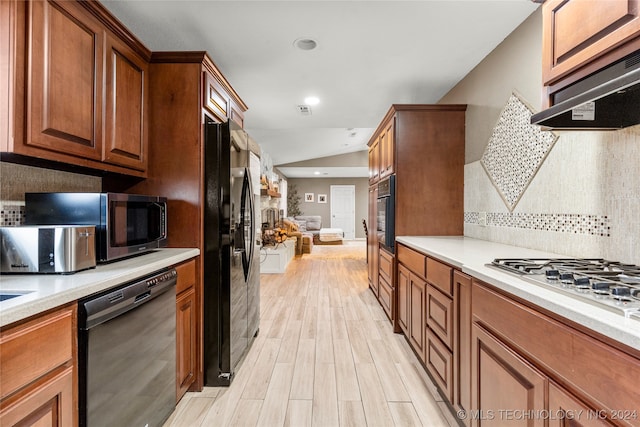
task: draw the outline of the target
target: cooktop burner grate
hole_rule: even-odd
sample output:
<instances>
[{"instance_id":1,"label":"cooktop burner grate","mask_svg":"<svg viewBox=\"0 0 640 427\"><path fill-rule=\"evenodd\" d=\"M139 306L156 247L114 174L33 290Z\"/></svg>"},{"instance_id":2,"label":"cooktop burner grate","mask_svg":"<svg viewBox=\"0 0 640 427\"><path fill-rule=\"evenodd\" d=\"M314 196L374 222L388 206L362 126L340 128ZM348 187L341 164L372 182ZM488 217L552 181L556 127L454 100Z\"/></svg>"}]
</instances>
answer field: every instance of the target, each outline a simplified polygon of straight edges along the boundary
<instances>
[{"instance_id":1,"label":"cooktop burner grate","mask_svg":"<svg viewBox=\"0 0 640 427\"><path fill-rule=\"evenodd\" d=\"M528 282L545 286L566 294L625 315L640 320L640 267L635 265L595 258L576 259L572 258L497 258L489 265L519 276Z\"/></svg>"}]
</instances>

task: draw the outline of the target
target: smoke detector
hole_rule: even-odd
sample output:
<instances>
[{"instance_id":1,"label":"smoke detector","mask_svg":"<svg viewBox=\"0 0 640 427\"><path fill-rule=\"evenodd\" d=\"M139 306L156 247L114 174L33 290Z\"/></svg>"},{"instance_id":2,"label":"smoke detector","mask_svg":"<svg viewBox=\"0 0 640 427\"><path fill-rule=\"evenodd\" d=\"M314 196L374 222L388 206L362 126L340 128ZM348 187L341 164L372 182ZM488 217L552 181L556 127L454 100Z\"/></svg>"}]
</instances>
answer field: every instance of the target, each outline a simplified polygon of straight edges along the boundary
<instances>
[{"instance_id":1,"label":"smoke detector","mask_svg":"<svg viewBox=\"0 0 640 427\"><path fill-rule=\"evenodd\" d=\"M293 44L298 49L307 51L315 49L317 47L317 43L314 39L305 37L301 37L301 38L296 39Z\"/></svg>"},{"instance_id":2,"label":"smoke detector","mask_svg":"<svg viewBox=\"0 0 640 427\"><path fill-rule=\"evenodd\" d=\"M308 116L312 115L311 107L308 105L299 105L297 106L299 113L303 116Z\"/></svg>"}]
</instances>

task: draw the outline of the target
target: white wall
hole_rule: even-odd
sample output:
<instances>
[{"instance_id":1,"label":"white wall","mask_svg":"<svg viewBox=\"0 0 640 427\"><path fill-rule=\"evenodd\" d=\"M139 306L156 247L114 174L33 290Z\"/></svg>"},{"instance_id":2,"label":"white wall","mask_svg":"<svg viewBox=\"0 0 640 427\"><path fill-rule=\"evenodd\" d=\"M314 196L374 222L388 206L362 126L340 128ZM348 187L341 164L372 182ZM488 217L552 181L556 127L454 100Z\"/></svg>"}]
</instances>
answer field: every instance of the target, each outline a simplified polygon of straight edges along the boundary
<instances>
[{"instance_id":1,"label":"white wall","mask_svg":"<svg viewBox=\"0 0 640 427\"><path fill-rule=\"evenodd\" d=\"M288 181L289 186L296 185L297 193L302 199L300 203L300 208L304 215L320 215L322 218L322 227L330 227L331 221L330 213L331 193L330 189L331 185L355 185L355 238L365 238L364 229L361 221L368 218L368 178L289 178ZM304 202L304 193L314 193L314 202ZM318 194L326 194L328 203L318 203Z\"/></svg>"},{"instance_id":2,"label":"white wall","mask_svg":"<svg viewBox=\"0 0 640 427\"><path fill-rule=\"evenodd\" d=\"M539 8L462 81L441 99L440 103L468 103L466 126L465 199L465 235L514 245L546 250L569 256L600 257L640 264L640 134L640 126L609 132L556 132L558 139L513 211L509 210L488 177L480 162L496 122L509 96L514 90L537 112L541 106L541 14ZM487 212L487 226L479 225L479 214Z\"/></svg>"}]
</instances>

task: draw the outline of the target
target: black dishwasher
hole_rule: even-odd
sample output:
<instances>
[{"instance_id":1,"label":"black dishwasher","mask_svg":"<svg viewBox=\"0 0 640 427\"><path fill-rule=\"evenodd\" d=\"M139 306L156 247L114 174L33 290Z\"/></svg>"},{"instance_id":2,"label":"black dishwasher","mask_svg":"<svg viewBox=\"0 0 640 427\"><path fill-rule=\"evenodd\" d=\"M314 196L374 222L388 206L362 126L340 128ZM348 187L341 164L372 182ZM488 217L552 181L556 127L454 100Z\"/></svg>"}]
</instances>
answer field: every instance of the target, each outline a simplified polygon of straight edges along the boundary
<instances>
[{"instance_id":1,"label":"black dishwasher","mask_svg":"<svg viewBox=\"0 0 640 427\"><path fill-rule=\"evenodd\" d=\"M88 427L111 426L160 427L176 407L176 309L175 288L177 277L176 269L164 270L81 300L78 307L79 425Z\"/></svg>"}]
</instances>

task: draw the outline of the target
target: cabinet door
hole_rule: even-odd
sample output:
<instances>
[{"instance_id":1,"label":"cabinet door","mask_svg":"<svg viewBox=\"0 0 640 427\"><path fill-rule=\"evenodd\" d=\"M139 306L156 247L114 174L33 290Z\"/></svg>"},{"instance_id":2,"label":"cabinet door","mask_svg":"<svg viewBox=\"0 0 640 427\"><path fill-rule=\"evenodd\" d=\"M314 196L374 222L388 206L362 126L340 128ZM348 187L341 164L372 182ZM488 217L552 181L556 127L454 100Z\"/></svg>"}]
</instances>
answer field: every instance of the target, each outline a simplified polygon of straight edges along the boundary
<instances>
[{"instance_id":1,"label":"cabinet door","mask_svg":"<svg viewBox=\"0 0 640 427\"><path fill-rule=\"evenodd\" d=\"M197 317L195 287L196 281L196 268L195 261L191 260L177 266L178 281L176 287L177 298L176 299L176 345L177 349L176 356L176 392L178 402L195 380L196 376L196 359L197 351L196 347L197 327Z\"/></svg>"},{"instance_id":2,"label":"cabinet door","mask_svg":"<svg viewBox=\"0 0 640 427\"><path fill-rule=\"evenodd\" d=\"M640 2L636 0L619 0L597 1L569 0L552 0L546 2L543 7L543 84L550 83L577 68L582 66L622 44L640 35Z\"/></svg>"},{"instance_id":3,"label":"cabinet door","mask_svg":"<svg viewBox=\"0 0 640 427\"><path fill-rule=\"evenodd\" d=\"M177 401L181 398L195 379L196 347L196 305L195 290L193 287L177 296L176 315L177 374Z\"/></svg>"},{"instance_id":4,"label":"cabinet door","mask_svg":"<svg viewBox=\"0 0 640 427\"><path fill-rule=\"evenodd\" d=\"M369 207L368 211L369 223L369 228L367 240L368 266L368 276L370 286L376 296L378 295L378 284L379 270L378 266L379 260L379 248L377 236L377 198L378 190L376 185L369 188Z\"/></svg>"},{"instance_id":5,"label":"cabinet door","mask_svg":"<svg viewBox=\"0 0 640 427\"><path fill-rule=\"evenodd\" d=\"M605 411L600 412L593 410L573 396L569 392L552 382L549 383L549 413L553 416L550 421L550 427L609 427L613 425L601 417Z\"/></svg>"},{"instance_id":6,"label":"cabinet door","mask_svg":"<svg viewBox=\"0 0 640 427\"><path fill-rule=\"evenodd\" d=\"M454 304L454 322L458 322L454 328L457 332L454 342L454 401L452 402L457 410L464 410L468 411L471 407L471 340L472 310L471 296L472 290L471 277L458 271L453 272L454 293L455 297ZM466 426L470 426L470 420L468 419L462 421Z\"/></svg>"},{"instance_id":7,"label":"cabinet door","mask_svg":"<svg viewBox=\"0 0 640 427\"><path fill-rule=\"evenodd\" d=\"M52 427L77 425L76 410L73 393L74 387L73 367L68 367L52 375L47 376L45 380L37 383L16 400L4 402L0 408L0 426L25 426Z\"/></svg>"},{"instance_id":8,"label":"cabinet door","mask_svg":"<svg viewBox=\"0 0 640 427\"><path fill-rule=\"evenodd\" d=\"M428 371L449 403L453 401L453 354L441 341L433 332L430 328L426 328L426 335L425 362Z\"/></svg>"},{"instance_id":9,"label":"cabinet door","mask_svg":"<svg viewBox=\"0 0 640 427\"><path fill-rule=\"evenodd\" d=\"M106 79L106 98L105 133L106 139L104 145L103 161L114 164L144 171L147 165L147 124L146 120L147 110L145 100L147 96L147 76L148 64L130 48L109 34L107 38Z\"/></svg>"},{"instance_id":10,"label":"cabinet door","mask_svg":"<svg viewBox=\"0 0 640 427\"><path fill-rule=\"evenodd\" d=\"M410 283L410 271L403 265L398 263L397 286L397 321L399 326L406 336L408 336L409 324L409 305Z\"/></svg>"},{"instance_id":11,"label":"cabinet door","mask_svg":"<svg viewBox=\"0 0 640 427\"><path fill-rule=\"evenodd\" d=\"M394 256L385 250L379 250L379 273L387 282L393 289L393 283L394 260Z\"/></svg>"},{"instance_id":12,"label":"cabinet door","mask_svg":"<svg viewBox=\"0 0 640 427\"><path fill-rule=\"evenodd\" d=\"M426 322L433 334L437 335L450 350L453 349L454 331L453 323L454 307L452 298L444 294L430 284L427 285L426 306L427 315Z\"/></svg>"},{"instance_id":13,"label":"cabinet door","mask_svg":"<svg viewBox=\"0 0 640 427\"><path fill-rule=\"evenodd\" d=\"M215 119L221 122L225 122L229 114L229 98L221 84L209 73L205 71L204 76L204 86L205 90L204 99L204 106L212 115L213 113Z\"/></svg>"},{"instance_id":14,"label":"cabinet door","mask_svg":"<svg viewBox=\"0 0 640 427\"><path fill-rule=\"evenodd\" d=\"M394 122L393 118L385 128L380 138L380 178L388 176L394 173Z\"/></svg>"},{"instance_id":15,"label":"cabinet door","mask_svg":"<svg viewBox=\"0 0 640 427\"><path fill-rule=\"evenodd\" d=\"M380 161L379 140L380 139L376 138L369 148L368 154L369 164L369 183L371 184L375 183L379 180L380 176Z\"/></svg>"},{"instance_id":16,"label":"cabinet door","mask_svg":"<svg viewBox=\"0 0 640 427\"><path fill-rule=\"evenodd\" d=\"M392 288L382 276L379 276L378 287L378 300L387 315L392 322L394 317L393 308L394 292Z\"/></svg>"},{"instance_id":17,"label":"cabinet door","mask_svg":"<svg viewBox=\"0 0 640 427\"><path fill-rule=\"evenodd\" d=\"M531 365L493 336L476 324L473 324L472 329L472 414L478 414L472 421L472 426L482 426L491 425L500 426L514 422L515 412L536 414L541 413L545 408L545 391L547 387L547 379ZM520 424L530 426L544 426L544 417L532 417L532 419L521 419Z\"/></svg>"},{"instance_id":18,"label":"cabinet door","mask_svg":"<svg viewBox=\"0 0 640 427\"><path fill-rule=\"evenodd\" d=\"M425 360L425 331L426 307L425 303L426 299L426 282L413 274L410 274L410 288L409 339L411 344L424 362Z\"/></svg>"},{"instance_id":19,"label":"cabinet door","mask_svg":"<svg viewBox=\"0 0 640 427\"><path fill-rule=\"evenodd\" d=\"M102 114L103 48L104 32L98 22L74 2L29 1L29 28L31 32L28 49L28 66L31 72L27 80L27 145L90 159L100 160L102 139Z\"/></svg>"}]
</instances>

